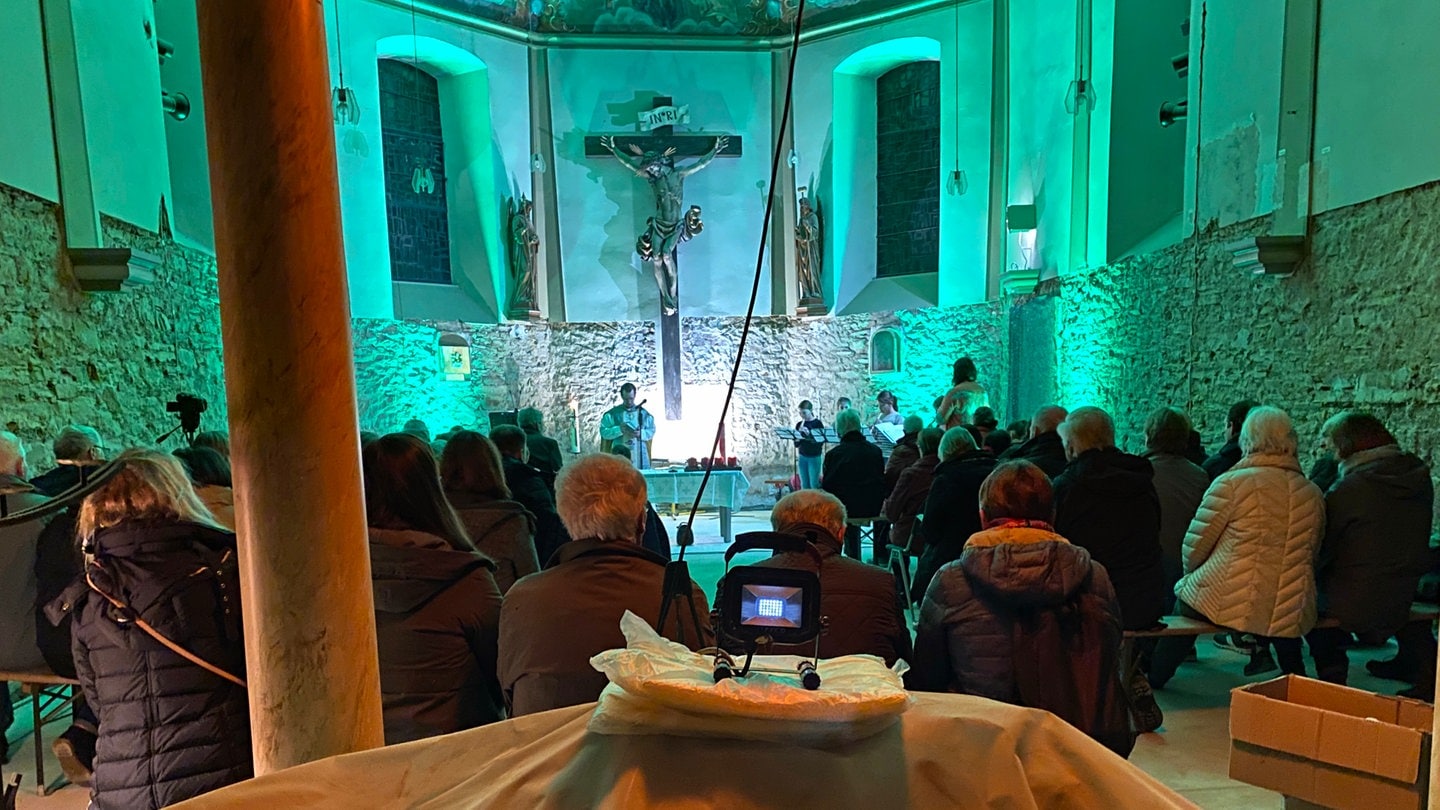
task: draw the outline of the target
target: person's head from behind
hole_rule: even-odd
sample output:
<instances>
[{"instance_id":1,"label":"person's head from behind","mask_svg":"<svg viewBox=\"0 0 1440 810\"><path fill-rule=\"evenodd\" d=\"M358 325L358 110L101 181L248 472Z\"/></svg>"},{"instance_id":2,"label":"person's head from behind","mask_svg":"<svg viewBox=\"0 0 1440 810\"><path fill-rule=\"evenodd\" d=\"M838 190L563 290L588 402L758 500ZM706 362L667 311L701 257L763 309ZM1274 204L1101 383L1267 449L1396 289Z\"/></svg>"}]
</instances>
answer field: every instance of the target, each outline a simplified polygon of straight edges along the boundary
<instances>
[{"instance_id":1,"label":"person's head from behind","mask_svg":"<svg viewBox=\"0 0 1440 810\"><path fill-rule=\"evenodd\" d=\"M408 433L397 433L384 436L368 445L362 452L365 503L368 525L372 528L423 532L444 539L453 549L471 551L474 547L442 491L437 465L429 444Z\"/></svg>"},{"instance_id":2,"label":"person's head from behind","mask_svg":"<svg viewBox=\"0 0 1440 810\"><path fill-rule=\"evenodd\" d=\"M1092 406L1085 406L1076 409L1068 415L1058 428L1063 443L1067 458L1073 459L1088 451L1109 449L1115 447L1115 429L1113 419L1102 409Z\"/></svg>"},{"instance_id":3,"label":"person's head from behind","mask_svg":"<svg viewBox=\"0 0 1440 810\"><path fill-rule=\"evenodd\" d=\"M1152 411L1147 418L1144 428L1147 450L1152 452L1179 455L1185 454L1189 448L1192 430L1189 418L1181 411L1172 407L1165 406Z\"/></svg>"},{"instance_id":4,"label":"person's head from behind","mask_svg":"<svg viewBox=\"0 0 1440 810\"><path fill-rule=\"evenodd\" d=\"M623 404L627 409L635 407L635 403L637 390L635 385L627 382L621 386L619 390L620 396Z\"/></svg>"},{"instance_id":5,"label":"person's head from behind","mask_svg":"<svg viewBox=\"0 0 1440 810\"><path fill-rule=\"evenodd\" d=\"M492 499L509 499L511 494L505 479L499 451L489 439L475 431L463 430L453 435L444 447L440 463L440 474L443 487L446 491L469 494Z\"/></svg>"},{"instance_id":6,"label":"person's head from behind","mask_svg":"<svg viewBox=\"0 0 1440 810\"><path fill-rule=\"evenodd\" d=\"M158 450L135 448L123 452L115 458L116 471L83 501L79 513L77 525L79 536L88 543L100 530L131 522L156 524L188 522L219 528L212 514L199 498L179 459Z\"/></svg>"},{"instance_id":7,"label":"person's head from behind","mask_svg":"<svg viewBox=\"0 0 1440 810\"><path fill-rule=\"evenodd\" d=\"M973 434L964 426L958 426L946 430L943 434L938 447L938 453L942 462L949 461L966 453L975 451L977 447Z\"/></svg>"},{"instance_id":8,"label":"person's head from behind","mask_svg":"<svg viewBox=\"0 0 1440 810\"><path fill-rule=\"evenodd\" d=\"M961 357L954 363L952 377L952 385L957 385L967 382L974 382L978 377L976 365L970 357Z\"/></svg>"},{"instance_id":9,"label":"person's head from behind","mask_svg":"<svg viewBox=\"0 0 1440 810\"><path fill-rule=\"evenodd\" d=\"M423 420L417 419L411 419L406 422L401 432L418 438L427 443L431 443L432 439L428 426Z\"/></svg>"},{"instance_id":10,"label":"person's head from behind","mask_svg":"<svg viewBox=\"0 0 1440 810\"><path fill-rule=\"evenodd\" d=\"M814 414L813 403L807 399L801 401L798 407L799 414L802 420L808 421L814 419Z\"/></svg>"},{"instance_id":11,"label":"person's head from behind","mask_svg":"<svg viewBox=\"0 0 1440 810\"><path fill-rule=\"evenodd\" d=\"M988 450L997 456L1010 448L1013 443L1013 439L1009 431L994 430L987 434L982 442L983 448Z\"/></svg>"},{"instance_id":12,"label":"person's head from behind","mask_svg":"<svg viewBox=\"0 0 1440 810\"><path fill-rule=\"evenodd\" d=\"M359 435L360 445L362 449L369 444L381 437L381 434L374 431L362 430Z\"/></svg>"},{"instance_id":13,"label":"person's head from behind","mask_svg":"<svg viewBox=\"0 0 1440 810\"><path fill-rule=\"evenodd\" d=\"M982 406L975 409L971 421L971 423L987 434L995 430L998 426L998 420L993 409L988 406Z\"/></svg>"},{"instance_id":14,"label":"person's head from behind","mask_svg":"<svg viewBox=\"0 0 1440 810\"><path fill-rule=\"evenodd\" d=\"M933 402L932 407L937 419L942 418L941 409L946 397L942 396L936 398Z\"/></svg>"},{"instance_id":15,"label":"person's head from behind","mask_svg":"<svg viewBox=\"0 0 1440 810\"><path fill-rule=\"evenodd\" d=\"M886 416L898 412L898 398L891 392L887 390L881 390L877 396L876 402L882 416Z\"/></svg>"},{"instance_id":16,"label":"person's head from behind","mask_svg":"<svg viewBox=\"0 0 1440 810\"><path fill-rule=\"evenodd\" d=\"M982 523L987 526L1000 521L1029 521L1051 524L1054 517L1053 483L1039 467L1025 460L1013 460L999 463L982 483L979 492L979 506Z\"/></svg>"},{"instance_id":17,"label":"person's head from behind","mask_svg":"<svg viewBox=\"0 0 1440 810\"><path fill-rule=\"evenodd\" d=\"M941 442L945 432L943 428L924 428L919 434L917 441L918 448L922 456L938 455Z\"/></svg>"},{"instance_id":18,"label":"person's head from behind","mask_svg":"<svg viewBox=\"0 0 1440 810\"><path fill-rule=\"evenodd\" d=\"M771 513L771 526L777 532L804 536L809 532L816 531L823 535L823 539L835 545L840 544L846 532L847 511L837 496L818 489L806 489L790 493L777 502Z\"/></svg>"},{"instance_id":19,"label":"person's head from behind","mask_svg":"<svg viewBox=\"0 0 1440 810\"><path fill-rule=\"evenodd\" d=\"M1242 426L1246 420L1251 409L1258 407L1259 403L1252 400L1242 400L1232 405L1227 412L1226 427L1226 441L1233 441L1238 440Z\"/></svg>"},{"instance_id":20,"label":"person's head from behind","mask_svg":"<svg viewBox=\"0 0 1440 810\"><path fill-rule=\"evenodd\" d=\"M861 420L858 412L853 409L848 408L839 412L835 418L835 429L838 435L843 437L852 432L859 432L861 429Z\"/></svg>"},{"instance_id":21,"label":"person's head from behind","mask_svg":"<svg viewBox=\"0 0 1440 810\"><path fill-rule=\"evenodd\" d=\"M924 420L917 415L912 414L904 418L902 425L903 432L905 436L917 436L924 428Z\"/></svg>"},{"instance_id":22,"label":"person's head from behind","mask_svg":"<svg viewBox=\"0 0 1440 810\"><path fill-rule=\"evenodd\" d=\"M53 452L57 461L84 462L102 460L103 446L99 433L92 427L81 425L70 425L63 429L52 445Z\"/></svg>"},{"instance_id":23,"label":"person's head from behind","mask_svg":"<svg viewBox=\"0 0 1440 810\"><path fill-rule=\"evenodd\" d=\"M518 427L513 425L498 425L491 430L490 439L501 454L503 456L522 461L528 460L528 448L525 432Z\"/></svg>"},{"instance_id":24,"label":"person's head from behind","mask_svg":"<svg viewBox=\"0 0 1440 810\"><path fill-rule=\"evenodd\" d=\"M28 478L28 471L24 446L20 439L13 433L6 431L0 431L0 474L13 476L23 479Z\"/></svg>"},{"instance_id":25,"label":"person's head from behind","mask_svg":"<svg viewBox=\"0 0 1440 810\"><path fill-rule=\"evenodd\" d=\"M192 446L175 450L172 454L180 460L189 478L196 487L215 486L228 488L232 486L231 468L228 459L212 448Z\"/></svg>"},{"instance_id":26,"label":"person's head from behind","mask_svg":"<svg viewBox=\"0 0 1440 810\"><path fill-rule=\"evenodd\" d=\"M627 460L633 460L633 454L629 446L624 443L617 442L610 448L610 453Z\"/></svg>"},{"instance_id":27,"label":"person's head from behind","mask_svg":"<svg viewBox=\"0 0 1440 810\"><path fill-rule=\"evenodd\" d=\"M1030 423L1029 437L1033 438L1048 433L1056 431L1065 420L1067 416L1067 410L1059 405L1049 404L1043 406L1036 411Z\"/></svg>"},{"instance_id":28,"label":"person's head from behind","mask_svg":"<svg viewBox=\"0 0 1440 810\"><path fill-rule=\"evenodd\" d=\"M1343 461L1356 453L1381 447L1398 444L1395 438L1377 417L1369 413L1353 411L1344 411L1328 419L1322 429L1323 437L1338 459Z\"/></svg>"},{"instance_id":29,"label":"person's head from behind","mask_svg":"<svg viewBox=\"0 0 1440 810\"><path fill-rule=\"evenodd\" d=\"M1286 412L1274 406L1257 406L1250 409L1240 430L1238 441L1243 455L1274 455L1295 457L1298 453L1298 439L1291 420Z\"/></svg>"},{"instance_id":30,"label":"person's head from behind","mask_svg":"<svg viewBox=\"0 0 1440 810\"><path fill-rule=\"evenodd\" d=\"M538 408L528 407L517 412L517 424L526 434L538 434L543 433L543 414Z\"/></svg>"},{"instance_id":31,"label":"person's head from behind","mask_svg":"<svg viewBox=\"0 0 1440 810\"><path fill-rule=\"evenodd\" d=\"M216 451L227 459L230 455L230 444L227 434L219 431L203 431L195 435L190 444L191 447L208 448Z\"/></svg>"},{"instance_id":32,"label":"person's head from behind","mask_svg":"<svg viewBox=\"0 0 1440 810\"><path fill-rule=\"evenodd\" d=\"M571 537L577 540L595 539L609 541L639 542L645 527L648 495L644 477L627 459L611 454L598 453L584 456L560 470L556 483L556 509L563 524Z\"/></svg>"}]
</instances>

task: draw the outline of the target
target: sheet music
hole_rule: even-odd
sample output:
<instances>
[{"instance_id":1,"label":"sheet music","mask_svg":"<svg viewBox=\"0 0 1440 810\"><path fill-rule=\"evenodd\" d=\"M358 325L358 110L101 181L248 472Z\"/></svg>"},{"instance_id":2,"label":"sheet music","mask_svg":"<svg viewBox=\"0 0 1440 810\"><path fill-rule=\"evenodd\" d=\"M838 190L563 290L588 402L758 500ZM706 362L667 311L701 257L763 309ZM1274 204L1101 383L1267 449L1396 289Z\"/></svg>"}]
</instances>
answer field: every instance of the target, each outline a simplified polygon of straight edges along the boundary
<instances>
[{"instance_id":1,"label":"sheet music","mask_svg":"<svg viewBox=\"0 0 1440 810\"><path fill-rule=\"evenodd\" d=\"M877 444L887 444L892 445L896 443L905 435L903 425L886 423L881 423L873 426L873 430L876 436Z\"/></svg>"}]
</instances>

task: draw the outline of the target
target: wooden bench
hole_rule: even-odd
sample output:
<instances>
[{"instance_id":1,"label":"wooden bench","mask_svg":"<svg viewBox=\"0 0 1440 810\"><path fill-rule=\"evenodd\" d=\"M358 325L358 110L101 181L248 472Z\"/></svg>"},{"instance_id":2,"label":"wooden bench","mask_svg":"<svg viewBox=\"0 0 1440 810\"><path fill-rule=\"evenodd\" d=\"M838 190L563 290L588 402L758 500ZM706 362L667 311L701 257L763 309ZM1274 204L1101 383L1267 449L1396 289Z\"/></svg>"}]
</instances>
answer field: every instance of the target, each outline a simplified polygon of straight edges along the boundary
<instances>
[{"instance_id":1,"label":"wooden bench","mask_svg":"<svg viewBox=\"0 0 1440 810\"><path fill-rule=\"evenodd\" d=\"M0 682L15 682L19 684L21 695L29 698L33 723L33 737L36 774L36 790L38 795L43 796L52 789L45 779L44 770L43 726L62 716L72 705L78 692L79 684L78 680L61 676L47 670L23 671L0 671ZM55 790L64 782L55 784Z\"/></svg>"}]
</instances>

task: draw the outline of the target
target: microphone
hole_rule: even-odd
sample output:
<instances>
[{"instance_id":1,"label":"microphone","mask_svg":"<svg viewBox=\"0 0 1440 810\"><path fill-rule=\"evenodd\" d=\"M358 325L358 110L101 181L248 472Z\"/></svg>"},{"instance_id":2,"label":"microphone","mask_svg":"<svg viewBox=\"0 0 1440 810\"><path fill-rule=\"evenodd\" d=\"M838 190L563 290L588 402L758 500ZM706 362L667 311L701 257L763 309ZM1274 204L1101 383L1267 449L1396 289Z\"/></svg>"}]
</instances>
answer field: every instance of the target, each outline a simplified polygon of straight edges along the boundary
<instances>
[{"instance_id":1,"label":"microphone","mask_svg":"<svg viewBox=\"0 0 1440 810\"><path fill-rule=\"evenodd\" d=\"M639 408L643 408L643 407L648 401L648 397L647 399L641 400L636 406L637 410Z\"/></svg>"}]
</instances>

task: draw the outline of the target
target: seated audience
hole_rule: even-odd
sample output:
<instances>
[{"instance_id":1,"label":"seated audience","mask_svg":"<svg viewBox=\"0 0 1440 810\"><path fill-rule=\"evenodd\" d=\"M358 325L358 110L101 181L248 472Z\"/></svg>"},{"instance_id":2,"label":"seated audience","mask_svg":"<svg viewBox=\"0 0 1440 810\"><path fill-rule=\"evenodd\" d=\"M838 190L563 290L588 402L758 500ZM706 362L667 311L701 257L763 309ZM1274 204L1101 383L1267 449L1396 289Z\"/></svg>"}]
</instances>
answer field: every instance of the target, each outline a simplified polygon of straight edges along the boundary
<instances>
[{"instance_id":1,"label":"seated audience","mask_svg":"<svg viewBox=\"0 0 1440 810\"><path fill-rule=\"evenodd\" d=\"M641 541L642 547L656 554L668 562L672 559L670 539L668 531L647 496L646 510L647 514L644 534ZM633 461L630 447L622 443L613 444L610 452L619 457Z\"/></svg>"},{"instance_id":2,"label":"seated audience","mask_svg":"<svg viewBox=\"0 0 1440 810\"><path fill-rule=\"evenodd\" d=\"M902 472L917 461L921 455L918 445L918 436L924 426L921 418L914 415L906 416L903 422L904 434L891 451L884 470L884 497L888 497L893 490Z\"/></svg>"},{"instance_id":3,"label":"seated audience","mask_svg":"<svg viewBox=\"0 0 1440 810\"><path fill-rule=\"evenodd\" d=\"M57 467L31 480L31 484L43 495L53 497L78 485L80 481L80 465L94 465L103 460L103 445L99 433L92 427L80 425L70 425L63 429L52 445Z\"/></svg>"},{"instance_id":4,"label":"seated audience","mask_svg":"<svg viewBox=\"0 0 1440 810\"><path fill-rule=\"evenodd\" d=\"M197 494L219 524L232 532L235 528L235 516L230 465L228 459L210 447L192 445L191 447L176 449L173 454L180 460L196 490Z\"/></svg>"},{"instance_id":5,"label":"seated audience","mask_svg":"<svg viewBox=\"0 0 1440 810\"><path fill-rule=\"evenodd\" d=\"M37 520L0 528L0 670L31 671L44 669L44 662L36 640L36 584L34 572L38 538L43 527L43 520ZM0 498L4 504L6 514L12 514L44 503L47 499L26 481L27 473L24 446L14 433L0 431ZM14 719L6 683L0 682L0 744L0 761L8 761L5 734Z\"/></svg>"},{"instance_id":6,"label":"seated audience","mask_svg":"<svg viewBox=\"0 0 1440 810\"><path fill-rule=\"evenodd\" d=\"M822 558L819 574L821 595L820 613L830 620L819 640L819 658L861 654L874 655L893 665L897 659L912 660L912 646L902 597L890 572L843 556L840 552L846 524L845 508L834 495L820 491L810 490L788 494L778 502L771 513L771 523L776 532L809 536ZM777 553L757 566L814 570L814 559L806 553ZM814 649L813 643L804 645L806 650L774 646L768 652L779 654L810 655Z\"/></svg>"},{"instance_id":7,"label":"seated audience","mask_svg":"<svg viewBox=\"0 0 1440 810\"><path fill-rule=\"evenodd\" d=\"M228 460L230 456L230 442L227 434L219 431L203 431L196 434L190 443L190 447L200 447L212 449L219 453Z\"/></svg>"},{"instance_id":8,"label":"seated audience","mask_svg":"<svg viewBox=\"0 0 1440 810\"><path fill-rule=\"evenodd\" d=\"M555 476L563 464L563 459L558 442L544 434L543 414L540 410L531 407L522 409L517 413L517 425L525 432L530 464L546 475L547 485L553 490Z\"/></svg>"},{"instance_id":9,"label":"seated audience","mask_svg":"<svg viewBox=\"0 0 1440 810\"><path fill-rule=\"evenodd\" d=\"M998 457L1002 455L1013 446L1013 439L1008 431L995 430L985 436L981 448Z\"/></svg>"},{"instance_id":10,"label":"seated audience","mask_svg":"<svg viewBox=\"0 0 1440 810\"><path fill-rule=\"evenodd\" d=\"M506 593L515 581L538 570L540 565L534 544L535 518L524 506L512 499L502 470L500 454L489 439L474 431L459 431L447 443L440 462L440 474L446 497L458 516L464 529L477 550L496 563L494 577L501 594Z\"/></svg>"},{"instance_id":11,"label":"seated audience","mask_svg":"<svg viewBox=\"0 0 1440 810\"><path fill-rule=\"evenodd\" d=\"M884 498L884 476L885 464L882 451L867 440L861 430L860 414L850 408L837 413L835 427L841 441L824 456L822 475L822 489L835 495L845 506L848 515L853 518L876 518L880 516ZM844 545L845 554L855 559L861 559L860 540L860 528L850 525L847 529ZM880 550L877 543L873 553L878 556Z\"/></svg>"},{"instance_id":12,"label":"seated audience","mask_svg":"<svg viewBox=\"0 0 1440 810\"><path fill-rule=\"evenodd\" d=\"M993 409L988 406L982 406L974 410L973 418L971 423L981 432L980 446L984 446L985 439L998 428L998 420Z\"/></svg>"},{"instance_id":13,"label":"seated audience","mask_svg":"<svg viewBox=\"0 0 1440 810\"><path fill-rule=\"evenodd\" d=\"M1017 446L1012 446L1001 456L1005 460L1026 460L1036 465L1052 479L1060 475L1068 462L1062 442L1057 430L1067 415L1067 410L1057 405L1046 405L1039 408L1031 420L1027 439Z\"/></svg>"},{"instance_id":14,"label":"seated audience","mask_svg":"<svg viewBox=\"0 0 1440 810\"><path fill-rule=\"evenodd\" d=\"M1378 674L1401 675L1415 685L1401 694L1433 701L1437 644L1429 621L1409 623L1409 610L1420 576L1429 570L1433 561L1430 546L1434 491L1429 467L1416 455L1401 450L1394 436L1371 414L1346 410L1327 421L1322 432L1339 463L1339 478L1325 495L1326 525L1316 565L1320 611L1339 621L1339 628L1316 628L1306 636L1319 679L1346 684L1349 664L1346 651L1350 633L1386 638L1396 634L1409 671L1388 673L1382 664Z\"/></svg>"},{"instance_id":15,"label":"seated audience","mask_svg":"<svg viewBox=\"0 0 1440 810\"><path fill-rule=\"evenodd\" d=\"M1160 520L1159 538L1165 575L1166 610L1173 608L1173 587L1182 574L1181 552L1185 535L1211 480L1203 470L1184 455L1192 431L1187 417L1177 409L1163 406L1150 414L1145 424L1146 456L1154 471L1153 484L1159 500Z\"/></svg>"},{"instance_id":16,"label":"seated audience","mask_svg":"<svg viewBox=\"0 0 1440 810\"><path fill-rule=\"evenodd\" d=\"M467 729L504 719L503 699L496 676L498 626L502 597L493 577L494 563L477 552L442 491L431 450L419 437L404 433L388 435L370 444L362 453L385 738L390 745Z\"/></svg>"},{"instance_id":17,"label":"seated audience","mask_svg":"<svg viewBox=\"0 0 1440 810\"><path fill-rule=\"evenodd\" d=\"M928 428L920 432L918 439L920 458L901 473L893 490L883 505L883 514L891 524L890 542L912 554L918 556L923 550L924 543L920 534L914 532L915 519L924 512L926 501L930 493L937 467L940 463L939 448L944 432L938 428Z\"/></svg>"},{"instance_id":18,"label":"seated audience","mask_svg":"<svg viewBox=\"0 0 1440 810\"><path fill-rule=\"evenodd\" d=\"M1011 423L1007 426L1006 432L1010 434L1012 442L1024 442L1028 437L1031 425L1030 420L1018 420Z\"/></svg>"},{"instance_id":19,"label":"seated audience","mask_svg":"<svg viewBox=\"0 0 1440 810\"><path fill-rule=\"evenodd\" d=\"M1285 674L1305 674L1300 637L1312 629L1317 619L1315 560L1325 522L1325 504L1319 489L1302 475L1297 455L1297 440L1289 416L1277 407L1259 406L1250 409L1237 438L1243 454L1240 461L1211 484L1188 530L1183 549L1184 575L1175 588L1180 613L1258 637L1261 645L1244 671L1250 676L1276 668L1268 648L1273 644ZM1158 689L1166 683L1194 645L1194 637L1160 639L1151 660L1150 681Z\"/></svg>"},{"instance_id":20,"label":"seated audience","mask_svg":"<svg viewBox=\"0 0 1440 810\"><path fill-rule=\"evenodd\" d=\"M1219 450L1204 461L1201 465L1212 481L1237 464L1243 455L1239 442L1240 431L1250 410L1259 405L1255 401L1243 400L1231 406L1227 413L1225 432L1225 442Z\"/></svg>"},{"instance_id":21,"label":"seated audience","mask_svg":"<svg viewBox=\"0 0 1440 810\"><path fill-rule=\"evenodd\" d=\"M528 463L528 446L526 436L520 428L510 425L500 425L492 429L490 438L502 457L502 469L512 498L526 508L536 519L534 542L537 556L542 565L547 565L557 549L569 539L555 507L555 498L542 473Z\"/></svg>"},{"instance_id":22,"label":"seated audience","mask_svg":"<svg viewBox=\"0 0 1440 810\"><path fill-rule=\"evenodd\" d=\"M218 526L193 489L177 459L160 451L133 448L116 458L122 468L85 499L79 511L78 530L82 542L94 551L84 579L69 587L51 610L73 613L73 660L86 702L98 713L101 733L96 744L91 806L100 810L156 810L251 777L252 763L240 598L234 535ZM190 660L161 645L160 636L195 656ZM125 617L131 609L147 622L148 628Z\"/></svg>"},{"instance_id":23,"label":"seated audience","mask_svg":"<svg viewBox=\"0 0 1440 810\"><path fill-rule=\"evenodd\" d=\"M967 540L982 528L979 512L979 492L982 484L995 468L997 460L989 454L978 449L971 433L962 426L946 430L939 444L938 455L941 460L935 469L933 482L923 510L924 518L919 529L924 550L918 562L912 586L912 595L918 602L934 575L942 566L959 558Z\"/></svg>"},{"instance_id":24,"label":"seated audience","mask_svg":"<svg viewBox=\"0 0 1440 810\"><path fill-rule=\"evenodd\" d=\"M1053 529L1054 504L1050 480L1034 465L1021 460L1000 463L981 485L978 507L986 528L972 537L958 560L942 567L926 590L916 634L914 668L906 675L909 687L920 690L957 692L1050 711L1122 756L1128 756L1134 740L1119 675L1122 634L1118 603L1105 568Z\"/></svg>"},{"instance_id":25,"label":"seated audience","mask_svg":"<svg viewBox=\"0 0 1440 810\"><path fill-rule=\"evenodd\" d=\"M647 492L644 477L628 461L610 454L593 454L574 461L562 468L557 480L558 510L573 540L563 544L552 567L518 581L506 596L501 614L499 676L512 717L595 701L608 680L588 664L590 657L602 651L626 646L619 622L627 609L653 626L659 620L666 561L639 546L646 517ZM691 601L702 625L696 627L691 611L677 602L671 610L662 634L697 650L714 644L708 625L709 608L703 590L692 582Z\"/></svg>"},{"instance_id":26,"label":"seated audience","mask_svg":"<svg viewBox=\"0 0 1440 810\"><path fill-rule=\"evenodd\" d=\"M1106 569L1119 599L1124 630L1138 630L1154 627L1165 612L1167 593L1159 537L1161 523L1160 506L1153 480L1153 468L1146 459L1116 449L1114 423L1106 412L1096 407L1082 407L1069 414L1058 430L1070 461L1062 474L1054 479L1055 529L1076 545L1084 548Z\"/></svg>"},{"instance_id":27,"label":"seated audience","mask_svg":"<svg viewBox=\"0 0 1440 810\"><path fill-rule=\"evenodd\" d=\"M400 432L414 436L425 442L427 446L431 444L432 440L431 434L427 424L422 419L409 419Z\"/></svg>"}]
</instances>

